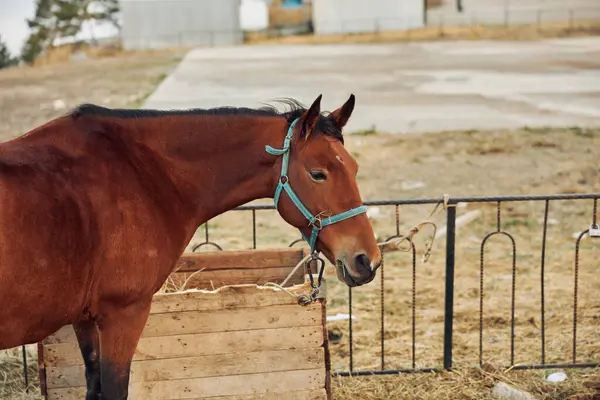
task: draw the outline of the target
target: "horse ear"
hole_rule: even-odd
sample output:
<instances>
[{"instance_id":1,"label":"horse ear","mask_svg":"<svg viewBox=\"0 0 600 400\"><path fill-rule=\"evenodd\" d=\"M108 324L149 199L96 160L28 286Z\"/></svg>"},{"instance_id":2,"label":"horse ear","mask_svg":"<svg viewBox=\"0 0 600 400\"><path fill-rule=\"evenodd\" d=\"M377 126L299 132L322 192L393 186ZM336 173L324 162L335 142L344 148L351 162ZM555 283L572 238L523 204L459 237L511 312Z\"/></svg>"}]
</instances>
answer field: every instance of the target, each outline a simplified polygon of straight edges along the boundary
<instances>
[{"instance_id":1,"label":"horse ear","mask_svg":"<svg viewBox=\"0 0 600 400\"><path fill-rule=\"evenodd\" d=\"M354 94L351 94L348 100L339 108L331 113L330 116L332 117L339 129L342 129L347 123L353 111L355 104L355 98Z\"/></svg>"},{"instance_id":2,"label":"horse ear","mask_svg":"<svg viewBox=\"0 0 600 400\"><path fill-rule=\"evenodd\" d=\"M304 139L306 140L314 130L317 122L320 116L320 105L322 97L321 93L313 103L309 109L304 113L303 118L303 131L302 129Z\"/></svg>"}]
</instances>

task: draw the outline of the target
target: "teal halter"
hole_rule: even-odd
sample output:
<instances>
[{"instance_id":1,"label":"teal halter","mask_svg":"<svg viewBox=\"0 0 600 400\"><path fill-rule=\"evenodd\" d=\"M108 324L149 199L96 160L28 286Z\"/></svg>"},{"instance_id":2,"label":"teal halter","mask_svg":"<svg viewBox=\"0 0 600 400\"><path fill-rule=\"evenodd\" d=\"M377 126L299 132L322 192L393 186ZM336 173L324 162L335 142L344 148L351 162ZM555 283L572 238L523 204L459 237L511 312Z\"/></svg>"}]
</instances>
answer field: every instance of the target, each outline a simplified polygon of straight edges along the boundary
<instances>
[{"instance_id":1,"label":"teal halter","mask_svg":"<svg viewBox=\"0 0 600 400\"><path fill-rule=\"evenodd\" d=\"M302 233L303 238L308 242L312 254L314 255L316 251L316 241L321 230L327 226L343 221L366 212L366 206L360 206L336 215L322 219L319 214L313 216L300 200L292 188L287 175L288 171L290 148L294 128L299 118L291 123L284 141L283 147L279 150L267 145L266 150L270 155L283 156L281 174L279 182L275 192L274 198L275 208L277 206L283 189L286 192L294 204L309 222L312 227L312 232L309 239Z\"/></svg>"}]
</instances>

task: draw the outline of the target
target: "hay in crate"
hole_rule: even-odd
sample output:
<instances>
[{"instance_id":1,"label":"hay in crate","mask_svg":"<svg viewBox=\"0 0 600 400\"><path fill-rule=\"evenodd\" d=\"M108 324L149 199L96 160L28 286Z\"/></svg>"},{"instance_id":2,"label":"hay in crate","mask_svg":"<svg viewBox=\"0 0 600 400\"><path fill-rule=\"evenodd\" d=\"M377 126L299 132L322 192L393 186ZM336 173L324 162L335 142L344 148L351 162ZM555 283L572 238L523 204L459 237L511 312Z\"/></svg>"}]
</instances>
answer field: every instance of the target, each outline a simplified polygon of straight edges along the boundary
<instances>
[{"instance_id":1,"label":"hay in crate","mask_svg":"<svg viewBox=\"0 0 600 400\"><path fill-rule=\"evenodd\" d=\"M203 398L236 399L321 399L329 399L329 366L326 344L325 303L320 301L305 307L299 306L293 297L279 289L261 286L262 282L247 282L255 278L261 281L266 275L280 283L305 253L300 250L284 249L267 252L257 256L256 252L225 252L208 256L213 263L210 267L210 282L202 281L203 271L194 275L194 286L206 288L172 293L159 293L154 296L150 315L136 350L131 369L130 399L199 399ZM40 343L41 378L47 399L79 399L85 396L85 380L83 363L72 326L68 325ZM184 255L179 265L187 265L185 273L189 273L200 264L205 267L203 255ZM245 283L238 285L215 272L229 270L242 271ZM295 279L287 290L297 293L309 292L309 287L301 272L301 280ZM205 290L217 282L229 281L229 285L215 290Z\"/></svg>"}]
</instances>

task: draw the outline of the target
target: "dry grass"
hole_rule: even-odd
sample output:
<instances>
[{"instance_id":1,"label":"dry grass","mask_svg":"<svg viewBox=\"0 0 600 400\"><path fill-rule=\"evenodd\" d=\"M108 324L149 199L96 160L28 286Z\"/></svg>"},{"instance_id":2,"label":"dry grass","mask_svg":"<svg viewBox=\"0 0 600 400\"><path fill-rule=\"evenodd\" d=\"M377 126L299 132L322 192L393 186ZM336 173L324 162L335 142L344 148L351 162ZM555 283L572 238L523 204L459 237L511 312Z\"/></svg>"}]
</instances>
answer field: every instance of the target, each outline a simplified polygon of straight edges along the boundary
<instances>
[{"instance_id":1,"label":"dry grass","mask_svg":"<svg viewBox=\"0 0 600 400\"><path fill-rule=\"evenodd\" d=\"M109 58L116 58L123 60L128 58L153 57L159 58L176 54L183 54L192 49L189 47L174 47L166 49L146 50L124 50L118 42L111 45L97 46L93 46L86 43L79 43L77 44L68 44L48 49L44 54L39 56L31 66L35 68L69 64L79 57L83 57L89 60L99 61Z\"/></svg>"},{"instance_id":2,"label":"dry grass","mask_svg":"<svg viewBox=\"0 0 600 400\"><path fill-rule=\"evenodd\" d=\"M7 140L13 138L66 112L77 105L90 102L110 107L129 107L139 105L173 67L184 53L176 51L167 52L149 52L137 54L128 54L98 59L89 59L66 64L32 67L6 68L0 71L0 108L2 112L2 122L0 126L0 140Z\"/></svg>"},{"instance_id":3,"label":"dry grass","mask_svg":"<svg viewBox=\"0 0 600 400\"><path fill-rule=\"evenodd\" d=\"M522 25L510 27L477 25L469 26L429 26L424 28L401 31L389 31L374 33L341 34L319 35L300 35L280 37L271 37L266 33L254 33L247 35L246 44L343 44L366 43L378 43L412 41L453 40L475 40L479 39L496 40L529 40L560 37L575 37L595 35L600 34L600 21L574 21L569 22L545 23L540 25L534 24Z\"/></svg>"},{"instance_id":4,"label":"dry grass","mask_svg":"<svg viewBox=\"0 0 600 400\"><path fill-rule=\"evenodd\" d=\"M41 398L38 385L39 383L37 363L32 352L28 351L29 359L28 372L31 385L27 393L25 386L22 361L21 348L3 351L0 351L0 399L15 400L32 400Z\"/></svg>"},{"instance_id":5,"label":"dry grass","mask_svg":"<svg viewBox=\"0 0 600 400\"><path fill-rule=\"evenodd\" d=\"M443 400L488 400L493 398L490 394L494 385L501 381L534 395L541 400L590 400L600 398L594 390L586 387L586 383L600 381L600 370L569 371L567 380L559 384L555 384L545 381L545 377L549 372L535 371L513 371L505 373L498 370L487 370L476 368L463 368L451 372L414 374L407 374L396 376L367 377L363 378L334 378L333 382L334 398L338 400L373 400L396 399Z\"/></svg>"},{"instance_id":6,"label":"dry grass","mask_svg":"<svg viewBox=\"0 0 600 400\"><path fill-rule=\"evenodd\" d=\"M444 2L444 0L426 0L426 5L427 9L432 9L440 7Z\"/></svg>"}]
</instances>

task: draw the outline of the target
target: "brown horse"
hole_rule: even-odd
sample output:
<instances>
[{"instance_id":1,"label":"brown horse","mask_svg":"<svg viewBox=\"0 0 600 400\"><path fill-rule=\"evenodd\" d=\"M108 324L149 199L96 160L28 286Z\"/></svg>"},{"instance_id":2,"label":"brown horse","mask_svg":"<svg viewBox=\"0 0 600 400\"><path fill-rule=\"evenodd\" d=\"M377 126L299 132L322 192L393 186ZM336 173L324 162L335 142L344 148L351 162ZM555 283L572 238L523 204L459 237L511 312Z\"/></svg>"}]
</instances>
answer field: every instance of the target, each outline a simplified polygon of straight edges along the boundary
<instances>
[{"instance_id":1,"label":"brown horse","mask_svg":"<svg viewBox=\"0 0 600 400\"><path fill-rule=\"evenodd\" d=\"M288 181L303 204L314 216L324 212L339 214L362 205L355 177L358 165L343 146L342 130L354 109L354 96L332 114L320 113L320 95L308 110L295 103L291 110L228 108L178 111L120 110L84 105L18 138L0 145L0 322L0 349L38 342L68 323L74 325L86 369L87 399L127 399L131 359L148 316L152 297L165 281L199 225L224 212L255 199L273 197L279 182ZM351 287L371 282L382 259L369 220L363 212L320 229L315 247L337 266L338 277ZM287 222L309 237L313 229L286 191L278 202L279 213ZM293 135L289 144L289 173L280 179L283 157L265 151L265 145L280 149L288 130Z\"/></svg>"}]
</instances>

